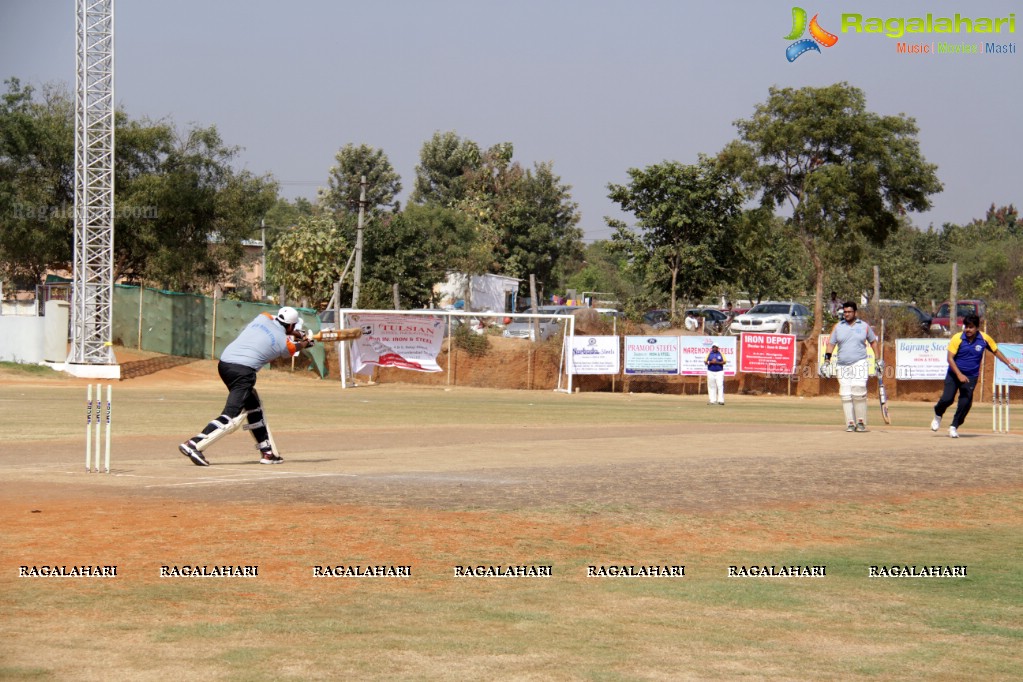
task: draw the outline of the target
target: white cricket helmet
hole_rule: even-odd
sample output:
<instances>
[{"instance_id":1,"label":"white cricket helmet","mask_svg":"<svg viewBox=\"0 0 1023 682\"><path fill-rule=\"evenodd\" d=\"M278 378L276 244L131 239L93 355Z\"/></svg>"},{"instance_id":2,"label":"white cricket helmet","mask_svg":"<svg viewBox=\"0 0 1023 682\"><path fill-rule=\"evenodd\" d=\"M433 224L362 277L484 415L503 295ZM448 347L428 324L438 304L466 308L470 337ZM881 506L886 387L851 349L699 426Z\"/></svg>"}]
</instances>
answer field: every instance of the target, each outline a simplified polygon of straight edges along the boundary
<instances>
[{"instance_id":1,"label":"white cricket helmet","mask_svg":"<svg viewBox=\"0 0 1023 682\"><path fill-rule=\"evenodd\" d=\"M300 320L298 311L292 307L286 306L280 308L275 319L281 324L286 326L295 324Z\"/></svg>"}]
</instances>

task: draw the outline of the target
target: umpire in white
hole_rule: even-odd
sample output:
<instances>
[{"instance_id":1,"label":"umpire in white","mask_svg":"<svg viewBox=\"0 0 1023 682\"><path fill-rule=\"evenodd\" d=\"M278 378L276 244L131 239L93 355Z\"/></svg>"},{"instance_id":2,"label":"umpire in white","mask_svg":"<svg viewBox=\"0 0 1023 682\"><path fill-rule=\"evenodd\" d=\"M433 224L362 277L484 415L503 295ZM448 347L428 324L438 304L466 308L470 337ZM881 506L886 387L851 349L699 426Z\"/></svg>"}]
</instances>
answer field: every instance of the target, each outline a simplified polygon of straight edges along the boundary
<instances>
[{"instance_id":1,"label":"umpire in white","mask_svg":"<svg viewBox=\"0 0 1023 682\"><path fill-rule=\"evenodd\" d=\"M872 347L875 358L880 358L876 335L868 323L857 318L857 305L851 301L845 301L842 308L843 319L835 325L829 337L823 362L820 367L821 377L830 377L832 373L831 361L833 352L837 346L838 352L835 372L839 380L839 392L842 402L847 432L866 432L867 410L867 380L869 375L867 345ZM883 372L883 362L878 360L875 367L878 372Z\"/></svg>"}]
</instances>

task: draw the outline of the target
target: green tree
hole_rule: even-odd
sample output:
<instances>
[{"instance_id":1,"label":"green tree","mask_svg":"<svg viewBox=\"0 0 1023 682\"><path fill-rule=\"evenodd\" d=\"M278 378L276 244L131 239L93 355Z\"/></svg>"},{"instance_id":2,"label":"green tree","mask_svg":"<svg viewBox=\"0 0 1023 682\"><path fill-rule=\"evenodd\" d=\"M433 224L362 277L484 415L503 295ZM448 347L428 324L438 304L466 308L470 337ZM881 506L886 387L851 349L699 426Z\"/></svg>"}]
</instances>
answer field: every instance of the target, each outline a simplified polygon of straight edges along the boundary
<instances>
[{"instance_id":1,"label":"green tree","mask_svg":"<svg viewBox=\"0 0 1023 682\"><path fill-rule=\"evenodd\" d=\"M247 171L235 172L230 164L239 149L224 144L216 128L212 126L207 128L195 127L182 136L175 136L172 146L161 151L157 171L140 176L131 184L135 206L147 206L155 217L120 223L120 236L115 229L116 260L126 269L121 274L131 274L159 283L166 288L188 291L208 287L223 280L240 265L243 253L242 241L252 237L262 217L276 201L277 185L269 176L255 176Z\"/></svg>"},{"instance_id":2,"label":"green tree","mask_svg":"<svg viewBox=\"0 0 1023 682\"><path fill-rule=\"evenodd\" d=\"M550 163L539 163L527 170L513 160L513 144L501 143L490 147L483 155L480 165L463 175L465 196L453 205L475 223L475 238L467 260L468 274L495 273L525 279L535 274L541 292L562 283L567 273L568 264L581 259L582 233L577 226L579 219L576 204L571 201L570 187L562 183Z\"/></svg>"},{"instance_id":3,"label":"green tree","mask_svg":"<svg viewBox=\"0 0 1023 682\"><path fill-rule=\"evenodd\" d=\"M790 299L805 293L807 283L812 275L808 273L799 243L783 221L767 209L760 207L743 211L737 223L734 239L730 245L733 255L731 267L727 270L724 278L727 297L732 301L744 295L754 302L770 299Z\"/></svg>"},{"instance_id":4,"label":"green tree","mask_svg":"<svg viewBox=\"0 0 1023 682\"><path fill-rule=\"evenodd\" d=\"M433 284L444 281L447 271L465 272L472 255L472 248L475 231L473 223L462 212L436 205L411 205L389 219L385 229L373 230L371 238L366 240L364 279L360 294L360 306L390 308L394 305L392 287L397 283L403 308L427 307L433 305Z\"/></svg>"},{"instance_id":5,"label":"green tree","mask_svg":"<svg viewBox=\"0 0 1023 682\"><path fill-rule=\"evenodd\" d=\"M937 238L936 256L930 266L930 296L941 301L949 296L952 263L958 263L958 289L961 298L973 297L988 299L1013 300L1015 296L1015 279L1023 273L1023 226L1013 205L996 208L993 204L987 211L983 219L975 219L965 225L946 224Z\"/></svg>"},{"instance_id":6,"label":"green tree","mask_svg":"<svg viewBox=\"0 0 1023 682\"><path fill-rule=\"evenodd\" d=\"M880 245L897 228L900 215L910 211L925 211L931 206L928 197L942 189L934 165L926 162L918 146L916 121L904 116L881 116L867 111L864 92L843 82L822 88L770 88L768 100L757 106L752 117L735 123L741 137L721 151L720 160L760 195L762 204L772 209L784 206L791 212L788 223L804 248L815 273L814 336L820 333L823 307L826 251L844 248L855 234Z\"/></svg>"},{"instance_id":7,"label":"green tree","mask_svg":"<svg viewBox=\"0 0 1023 682\"><path fill-rule=\"evenodd\" d=\"M502 272L510 276L526 279L532 274L548 288L563 285L569 264L580 261L582 257L582 231L578 227L579 220L578 205L571 200L571 187L561 182L561 178L555 174L551 162L536 163L533 169L526 170L515 189L520 199L512 203L501 224L501 253L503 257Z\"/></svg>"},{"instance_id":8,"label":"green tree","mask_svg":"<svg viewBox=\"0 0 1023 682\"><path fill-rule=\"evenodd\" d=\"M675 162L665 162L642 169L629 169L630 182L626 185L609 184L609 197L625 211L635 214L640 232L637 239L626 239L625 228L619 226L615 240L640 248L641 252L633 252L633 258L646 261L646 284L668 291L672 316L676 315L676 302L680 294L689 301L701 297L724 278L734 252L731 247L735 237L742 196L736 184L707 159L701 159L698 164L686 165Z\"/></svg>"},{"instance_id":9,"label":"green tree","mask_svg":"<svg viewBox=\"0 0 1023 682\"><path fill-rule=\"evenodd\" d=\"M396 211L400 208L395 199L402 189L400 177L393 168L387 156L383 151L364 144L357 146L350 143L339 150L335 157L336 163L329 171L327 190L321 190L320 205L339 214L357 214L359 209L361 186L361 178L366 176L366 215L372 218L386 211Z\"/></svg>"},{"instance_id":10,"label":"green tree","mask_svg":"<svg viewBox=\"0 0 1023 682\"><path fill-rule=\"evenodd\" d=\"M424 143L420 152L420 161L415 170L416 176L413 190L409 199L411 203L422 204L436 204L442 206L452 206L465 197L465 178L466 174L479 168L482 161L482 154L478 145L473 141L461 138L453 131L443 132L435 132L431 139Z\"/></svg>"},{"instance_id":11,"label":"green tree","mask_svg":"<svg viewBox=\"0 0 1023 682\"><path fill-rule=\"evenodd\" d=\"M337 219L328 213L314 217L300 216L295 225L281 231L267 257L268 277L277 284L285 287L291 298L308 300L315 307L323 307L332 294L334 285L340 278L352 249Z\"/></svg>"},{"instance_id":12,"label":"green tree","mask_svg":"<svg viewBox=\"0 0 1023 682\"><path fill-rule=\"evenodd\" d=\"M18 78L5 81L8 90L0 101L0 276L25 287L38 283L47 270L67 268L71 260L74 218L74 140L72 103L66 91L55 87L45 87L38 99L32 86L22 86Z\"/></svg>"},{"instance_id":13,"label":"green tree","mask_svg":"<svg viewBox=\"0 0 1023 682\"><path fill-rule=\"evenodd\" d=\"M215 127L195 127L179 137L169 123L131 120L122 110L115 115L115 186L114 277L155 281L165 287L189 290L224 280L242 261L242 240L252 236L260 218L276 199L276 183L269 177L234 171L230 165L238 150L223 143ZM12 78L0 105L0 265L6 277L21 277L27 285L38 281L47 270L71 269L74 228L74 113L72 99L64 89L46 87L40 100L31 88Z\"/></svg>"},{"instance_id":14,"label":"green tree","mask_svg":"<svg viewBox=\"0 0 1023 682\"><path fill-rule=\"evenodd\" d=\"M629 277L626 259L621 253L613 248L613 243L609 240L598 240L586 246L583 252L580 268L566 279L566 287L578 292L593 291L612 293L623 306L629 305L640 292L641 288L640 284Z\"/></svg>"}]
</instances>

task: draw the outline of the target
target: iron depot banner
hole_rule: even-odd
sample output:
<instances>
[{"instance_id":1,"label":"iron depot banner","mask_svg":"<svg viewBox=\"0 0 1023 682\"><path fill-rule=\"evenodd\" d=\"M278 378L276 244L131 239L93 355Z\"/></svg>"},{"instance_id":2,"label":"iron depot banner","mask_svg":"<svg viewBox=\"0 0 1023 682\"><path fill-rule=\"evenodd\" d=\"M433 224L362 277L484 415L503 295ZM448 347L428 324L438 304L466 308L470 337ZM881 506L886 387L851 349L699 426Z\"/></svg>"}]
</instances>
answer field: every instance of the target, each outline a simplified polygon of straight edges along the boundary
<instances>
[{"instance_id":1,"label":"iron depot banner","mask_svg":"<svg viewBox=\"0 0 1023 682\"><path fill-rule=\"evenodd\" d=\"M747 373L770 374L791 374L795 371L796 359L796 336L791 334L757 333L741 333L740 338L740 371Z\"/></svg>"},{"instance_id":2,"label":"iron depot banner","mask_svg":"<svg viewBox=\"0 0 1023 682\"><path fill-rule=\"evenodd\" d=\"M625 375L679 375L679 336L626 336L625 341Z\"/></svg>"},{"instance_id":3,"label":"iron depot banner","mask_svg":"<svg viewBox=\"0 0 1023 682\"><path fill-rule=\"evenodd\" d=\"M896 339L896 380L943 380L948 369L947 354L949 339L924 338Z\"/></svg>"},{"instance_id":4,"label":"iron depot banner","mask_svg":"<svg viewBox=\"0 0 1023 682\"><path fill-rule=\"evenodd\" d=\"M1016 374L1007 366L998 359L992 359L995 364L994 383L1013 386L1023 386L1023 372ZM997 346L1005 357L1018 367L1023 368L1023 344L1004 343Z\"/></svg>"},{"instance_id":5,"label":"iron depot banner","mask_svg":"<svg viewBox=\"0 0 1023 682\"><path fill-rule=\"evenodd\" d=\"M620 370L620 351L619 336L607 336L585 337L576 336L571 338L571 344L568 363L568 373L578 375L595 375L618 374Z\"/></svg>"},{"instance_id":6,"label":"iron depot banner","mask_svg":"<svg viewBox=\"0 0 1023 682\"><path fill-rule=\"evenodd\" d=\"M712 345L717 345L726 362L724 370L724 376L735 376L737 372L737 336L689 336L679 337L680 345L680 366L682 375L704 375L708 372L704 362L710 350Z\"/></svg>"},{"instance_id":7,"label":"iron depot banner","mask_svg":"<svg viewBox=\"0 0 1023 682\"><path fill-rule=\"evenodd\" d=\"M441 348L445 326L444 318L440 316L412 315L373 313L351 313L346 316L346 324L363 328L363 335L351 344L351 364L353 372L360 373L370 366L393 367L428 372L438 372L442 370L437 361Z\"/></svg>"}]
</instances>

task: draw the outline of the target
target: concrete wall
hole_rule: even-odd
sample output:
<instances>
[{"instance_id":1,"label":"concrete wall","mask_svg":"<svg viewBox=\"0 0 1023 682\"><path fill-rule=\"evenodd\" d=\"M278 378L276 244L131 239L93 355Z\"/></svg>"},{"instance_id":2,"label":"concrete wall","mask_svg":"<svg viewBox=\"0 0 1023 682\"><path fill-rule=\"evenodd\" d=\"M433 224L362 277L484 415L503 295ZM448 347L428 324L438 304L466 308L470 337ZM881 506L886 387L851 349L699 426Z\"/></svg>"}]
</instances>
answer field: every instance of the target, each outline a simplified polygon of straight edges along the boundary
<instances>
[{"instance_id":1,"label":"concrete wall","mask_svg":"<svg viewBox=\"0 0 1023 682\"><path fill-rule=\"evenodd\" d=\"M66 361L69 314L69 305L62 301L47 301L46 306L46 317L20 315L0 315L0 361L28 364L39 364L45 361L54 362L62 362Z\"/></svg>"},{"instance_id":2,"label":"concrete wall","mask_svg":"<svg viewBox=\"0 0 1023 682\"><path fill-rule=\"evenodd\" d=\"M43 353L45 333L45 317L36 317L4 315L0 317L0 361L13 362L24 364L40 364L43 360Z\"/></svg>"}]
</instances>

